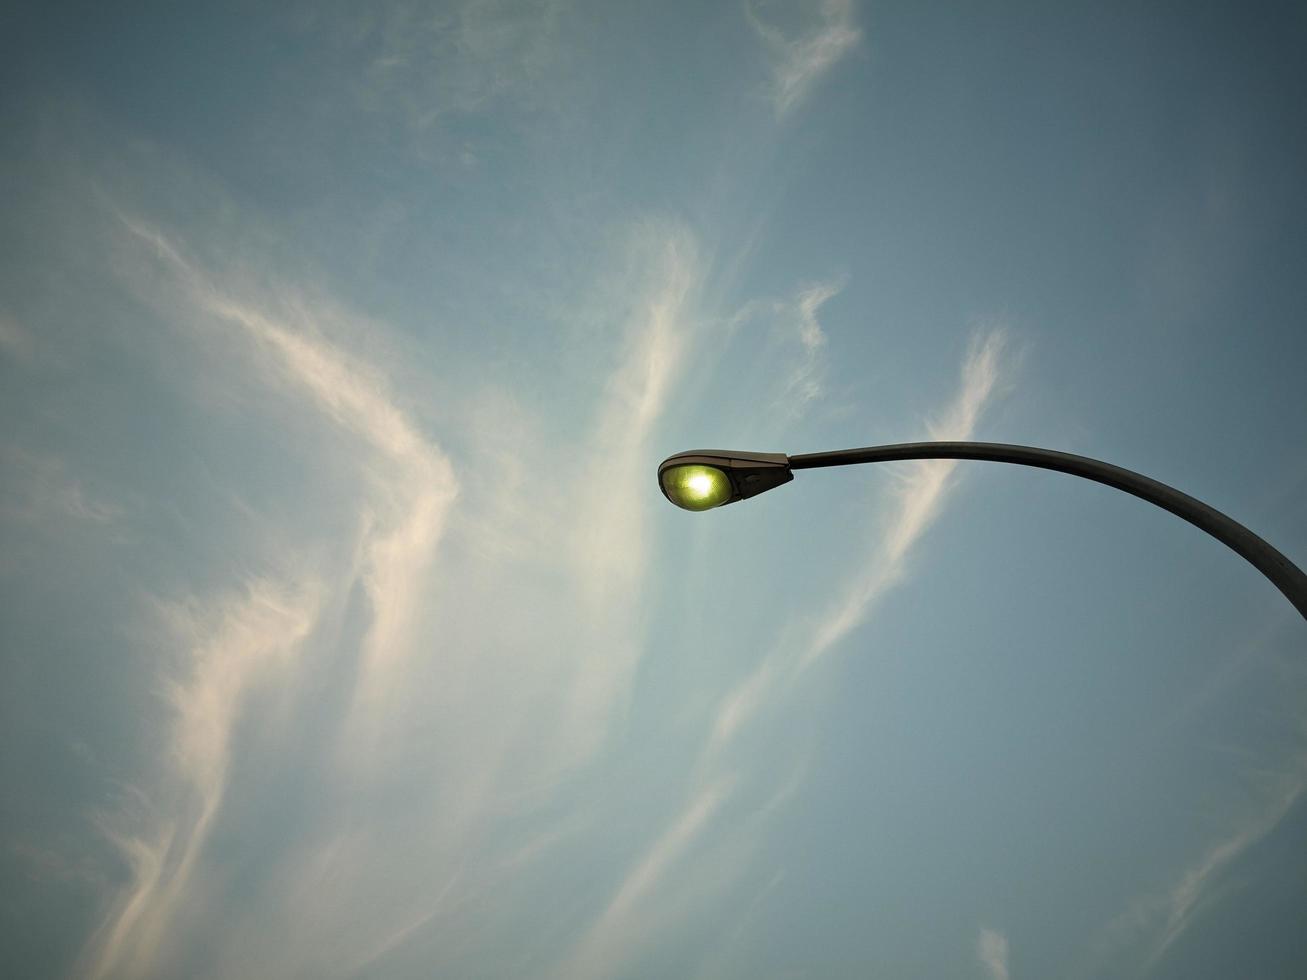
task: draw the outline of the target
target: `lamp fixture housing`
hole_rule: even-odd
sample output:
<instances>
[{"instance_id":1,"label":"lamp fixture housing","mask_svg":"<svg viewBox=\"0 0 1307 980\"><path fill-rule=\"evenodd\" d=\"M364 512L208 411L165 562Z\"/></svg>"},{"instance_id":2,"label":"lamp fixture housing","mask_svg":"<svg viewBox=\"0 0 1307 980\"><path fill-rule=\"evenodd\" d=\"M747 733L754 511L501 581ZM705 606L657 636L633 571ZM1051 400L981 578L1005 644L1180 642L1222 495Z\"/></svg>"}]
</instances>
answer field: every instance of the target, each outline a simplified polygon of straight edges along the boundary
<instances>
[{"instance_id":1,"label":"lamp fixture housing","mask_svg":"<svg viewBox=\"0 0 1307 980\"><path fill-rule=\"evenodd\" d=\"M663 461L658 468L659 489L670 502L681 508L694 511L704 510L746 499L793 480L788 456L783 453L752 453L716 450L695 450L676 454Z\"/></svg>"}]
</instances>

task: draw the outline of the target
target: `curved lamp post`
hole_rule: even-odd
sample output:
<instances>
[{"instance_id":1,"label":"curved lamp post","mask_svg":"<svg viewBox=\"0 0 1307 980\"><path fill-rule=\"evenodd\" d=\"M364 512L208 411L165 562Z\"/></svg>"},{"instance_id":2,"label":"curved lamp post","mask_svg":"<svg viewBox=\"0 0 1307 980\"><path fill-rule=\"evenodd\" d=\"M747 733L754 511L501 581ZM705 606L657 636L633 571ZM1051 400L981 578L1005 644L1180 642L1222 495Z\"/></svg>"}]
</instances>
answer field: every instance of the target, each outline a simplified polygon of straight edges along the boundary
<instances>
[{"instance_id":1,"label":"curved lamp post","mask_svg":"<svg viewBox=\"0 0 1307 980\"><path fill-rule=\"evenodd\" d=\"M687 510L700 511L746 499L793 480L793 470L912 459L975 459L1018 464L1067 473L1111 486L1148 501L1197 526L1238 553L1270 580L1307 620L1307 575L1286 557L1244 526L1196 499L1138 473L1086 457L1037 448L1004 444L961 442L921 442L793 456L713 450L690 451L672 456L658 466L659 488L672 503Z\"/></svg>"}]
</instances>

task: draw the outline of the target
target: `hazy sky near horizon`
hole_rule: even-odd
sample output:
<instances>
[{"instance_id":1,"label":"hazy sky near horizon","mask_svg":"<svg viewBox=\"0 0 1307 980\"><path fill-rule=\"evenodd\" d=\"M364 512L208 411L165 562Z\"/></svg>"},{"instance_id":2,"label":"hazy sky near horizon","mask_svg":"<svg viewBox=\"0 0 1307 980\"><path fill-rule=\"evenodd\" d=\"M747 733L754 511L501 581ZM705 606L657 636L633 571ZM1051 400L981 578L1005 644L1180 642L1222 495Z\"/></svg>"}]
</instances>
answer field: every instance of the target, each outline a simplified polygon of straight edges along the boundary
<instances>
[{"instance_id":1,"label":"hazy sky near horizon","mask_svg":"<svg viewBox=\"0 0 1307 980\"><path fill-rule=\"evenodd\" d=\"M416 978L1299 978L1307 971L1307 624L1252 567L1189 525L1120 493L1062 475L981 463L926 463L811 472L749 503L695 516L668 506L654 484L660 459L699 446L796 453L931 438L1018 442L1085 454L1138 470L1210 502L1307 564L1307 14L1301 4L590 3L583 0L291 2L24 4L0 28L0 905L0 975L21 977Z\"/></svg>"}]
</instances>

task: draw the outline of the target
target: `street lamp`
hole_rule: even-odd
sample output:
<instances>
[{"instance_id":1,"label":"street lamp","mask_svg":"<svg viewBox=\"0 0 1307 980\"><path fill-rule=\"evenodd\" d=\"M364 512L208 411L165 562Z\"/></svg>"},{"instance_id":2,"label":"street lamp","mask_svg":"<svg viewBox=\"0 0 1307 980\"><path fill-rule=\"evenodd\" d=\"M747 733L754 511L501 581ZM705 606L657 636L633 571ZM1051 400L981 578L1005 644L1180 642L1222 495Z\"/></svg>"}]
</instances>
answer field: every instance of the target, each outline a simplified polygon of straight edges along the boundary
<instances>
[{"instance_id":1,"label":"street lamp","mask_svg":"<svg viewBox=\"0 0 1307 980\"><path fill-rule=\"evenodd\" d=\"M1086 457L1032 447L1002 444L963 442L919 442L794 456L713 450L700 450L676 454L658 465L660 491L674 504L690 511L702 511L751 497L793 480L793 470L913 459L967 459L1011 463L1058 471L1111 486L1148 501L1197 526L1238 553L1270 580L1307 620L1307 576L1285 556L1242 525L1196 499L1138 473Z\"/></svg>"}]
</instances>

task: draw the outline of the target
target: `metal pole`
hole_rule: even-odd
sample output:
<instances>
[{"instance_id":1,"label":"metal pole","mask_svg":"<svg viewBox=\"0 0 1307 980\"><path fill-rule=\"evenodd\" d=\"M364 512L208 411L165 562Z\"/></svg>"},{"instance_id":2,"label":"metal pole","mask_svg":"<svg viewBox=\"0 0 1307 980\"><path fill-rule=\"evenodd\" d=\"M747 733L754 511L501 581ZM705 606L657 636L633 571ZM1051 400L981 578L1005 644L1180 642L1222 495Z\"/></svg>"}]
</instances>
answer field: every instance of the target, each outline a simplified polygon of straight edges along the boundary
<instances>
[{"instance_id":1,"label":"metal pole","mask_svg":"<svg viewBox=\"0 0 1307 980\"><path fill-rule=\"evenodd\" d=\"M965 459L1012 463L1062 472L1111 486L1152 503L1193 524L1237 552L1272 582L1307 620L1307 575L1278 550L1236 521L1196 499L1138 473L1090 458L1038 448L1004 444L963 442L921 442L808 454L787 457L792 470L913 459Z\"/></svg>"}]
</instances>

